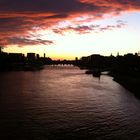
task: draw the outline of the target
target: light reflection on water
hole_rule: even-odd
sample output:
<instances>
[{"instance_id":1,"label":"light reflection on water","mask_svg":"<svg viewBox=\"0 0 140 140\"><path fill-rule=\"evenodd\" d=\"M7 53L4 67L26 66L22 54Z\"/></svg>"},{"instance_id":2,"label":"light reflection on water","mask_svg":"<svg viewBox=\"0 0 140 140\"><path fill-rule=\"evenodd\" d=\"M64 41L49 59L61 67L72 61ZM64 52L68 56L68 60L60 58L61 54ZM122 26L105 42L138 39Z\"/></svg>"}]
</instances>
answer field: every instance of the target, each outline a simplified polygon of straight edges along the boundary
<instances>
[{"instance_id":1,"label":"light reflection on water","mask_svg":"<svg viewBox=\"0 0 140 140\"><path fill-rule=\"evenodd\" d=\"M57 140L58 139L62 140L73 139L81 140L94 139L140 139L140 119L140 101L134 97L134 95L112 80L112 78L108 76L103 75L100 80L89 75L84 74L85 71L81 70L76 67L68 66L47 66L44 70L35 72L9 72L0 74L1 79L0 90L0 139L12 138L20 140L25 139Z\"/></svg>"}]
</instances>

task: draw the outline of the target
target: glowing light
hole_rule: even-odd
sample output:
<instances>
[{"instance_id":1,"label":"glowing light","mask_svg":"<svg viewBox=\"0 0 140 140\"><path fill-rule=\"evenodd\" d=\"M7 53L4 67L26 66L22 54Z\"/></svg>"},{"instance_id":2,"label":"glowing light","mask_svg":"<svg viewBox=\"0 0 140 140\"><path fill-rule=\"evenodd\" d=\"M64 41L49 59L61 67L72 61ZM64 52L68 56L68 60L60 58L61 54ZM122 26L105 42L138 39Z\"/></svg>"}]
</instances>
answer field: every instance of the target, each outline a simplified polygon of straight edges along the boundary
<instances>
[{"instance_id":1,"label":"glowing light","mask_svg":"<svg viewBox=\"0 0 140 140\"><path fill-rule=\"evenodd\" d=\"M23 52L21 53L33 52L38 53L43 56L44 51L45 52L47 56L52 58L55 59L73 59L77 57L85 56L93 54L97 54L99 53L103 55L109 55L111 54L116 55L118 51L120 54L129 53L129 52L134 53L139 51L140 47L140 37L139 32L140 28L138 23L137 21L137 17L140 17L140 13L134 13L132 14L126 14L120 17L116 17L108 19L105 19L94 22L89 22L88 23L83 25L89 25L91 24L104 26L105 25L111 24L118 20L123 20L127 22L127 26L123 28L114 29L112 30L108 30L96 32L94 30L87 34L78 34L72 30L67 31L63 34L65 35L53 33L50 28L50 30L39 30L36 32L36 36L38 36L42 39L47 40L53 40L54 42L55 43L48 46L43 45L25 46L20 48L16 46L10 46L4 49L4 51L11 52ZM63 21L59 23L58 27L62 28L72 24L71 22L64 22ZM76 19L78 20L82 20L85 18L81 17L80 17Z\"/></svg>"}]
</instances>

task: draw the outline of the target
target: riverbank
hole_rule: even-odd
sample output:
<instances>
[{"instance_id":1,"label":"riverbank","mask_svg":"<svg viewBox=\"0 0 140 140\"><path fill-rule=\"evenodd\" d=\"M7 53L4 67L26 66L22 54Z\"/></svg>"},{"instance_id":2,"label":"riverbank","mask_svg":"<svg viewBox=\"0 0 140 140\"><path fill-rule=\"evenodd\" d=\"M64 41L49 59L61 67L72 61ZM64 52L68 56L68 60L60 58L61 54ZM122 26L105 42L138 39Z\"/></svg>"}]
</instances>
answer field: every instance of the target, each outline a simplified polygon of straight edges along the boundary
<instances>
[{"instance_id":1,"label":"riverbank","mask_svg":"<svg viewBox=\"0 0 140 140\"><path fill-rule=\"evenodd\" d=\"M27 64L12 64L8 66L3 65L5 66L0 67L0 71L2 72L9 71L35 71L43 69L43 65L28 64Z\"/></svg>"},{"instance_id":2,"label":"riverbank","mask_svg":"<svg viewBox=\"0 0 140 140\"><path fill-rule=\"evenodd\" d=\"M113 78L114 76L114 81L118 82L118 83L130 91L135 94L136 97L140 98L140 77L138 77L126 75L115 74L109 73L109 76L110 74Z\"/></svg>"}]
</instances>

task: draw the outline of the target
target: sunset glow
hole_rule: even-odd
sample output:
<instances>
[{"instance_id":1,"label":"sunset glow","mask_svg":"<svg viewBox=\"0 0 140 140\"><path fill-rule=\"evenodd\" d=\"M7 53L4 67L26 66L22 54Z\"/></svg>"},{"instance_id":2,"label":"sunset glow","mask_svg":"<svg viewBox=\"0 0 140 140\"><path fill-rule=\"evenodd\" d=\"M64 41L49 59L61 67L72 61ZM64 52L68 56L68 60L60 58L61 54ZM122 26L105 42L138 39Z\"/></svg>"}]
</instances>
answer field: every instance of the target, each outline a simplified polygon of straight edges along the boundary
<instances>
[{"instance_id":1,"label":"sunset glow","mask_svg":"<svg viewBox=\"0 0 140 140\"><path fill-rule=\"evenodd\" d=\"M121 54L138 52L140 49L140 25L139 27L140 19L140 0L130 0L124 1L114 0L110 2L102 0L98 1L94 0L63 0L60 2L53 0L54 1L44 0L37 1L29 0L24 2L24 6L21 1L15 0L11 2L10 0L1 0L0 5L0 30L1 34L0 45L4 47L4 52L14 52L23 53L32 52L39 53L42 57L45 52L47 56L56 59L74 59L75 57L79 57L94 54L110 55L111 54L116 55L118 51Z\"/></svg>"}]
</instances>

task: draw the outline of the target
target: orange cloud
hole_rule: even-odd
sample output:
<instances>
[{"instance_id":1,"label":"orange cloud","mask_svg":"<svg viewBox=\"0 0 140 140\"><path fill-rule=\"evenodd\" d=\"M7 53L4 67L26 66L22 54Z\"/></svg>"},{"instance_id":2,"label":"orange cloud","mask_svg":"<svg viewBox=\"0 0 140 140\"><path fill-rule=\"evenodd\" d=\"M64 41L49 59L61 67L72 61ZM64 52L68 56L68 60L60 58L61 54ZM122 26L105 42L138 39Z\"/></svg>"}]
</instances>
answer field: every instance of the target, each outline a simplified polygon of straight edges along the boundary
<instances>
[{"instance_id":1,"label":"orange cloud","mask_svg":"<svg viewBox=\"0 0 140 140\"><path fill-rule=\"evenodd\" d=\"M36 30L45 29L51 29L55 32L60 32L65 30L71 30L75 31L79 33L86 33L92 30L95 30L95 28L90 26L85 26L84 23L98 18L103 18L105 14L109 14L114 15L124 11L139 11L140 9L140 1L138 0L62 0L58 2L58 0L28 0L24 1L14 0L1 0L0 3L0 39L0 45L4 45L4 42L8 42L6 44L10 43L14 38L14 44L20 44L21 40L21 38L17 38L18 36L22 36L25 40L24 39L23 43L27 44L28 40L27 36L30 36L30 32L36 32ZM58 28L54 29L54 26L57 27L60 21L72 21L74 25L75 24L78 24L75 26L73 25L66 28L62 28L61 31ZM80 17L82 16L87 17L83 20L79 19L76 19ZM106 28L109 29L114 28L114 27L110 25ZM35 45L36 44L41 42L40 41L38 42L37 37ZM33 42L28 41L31 46L31 42L33 43ZM50 44L51 43L46 43L46 45ZM19 41L15 41L16 38ZM105 31L106 27L104 27ZM102 29L103 31L103 26Z\"/></svg>"}]
</instances>

